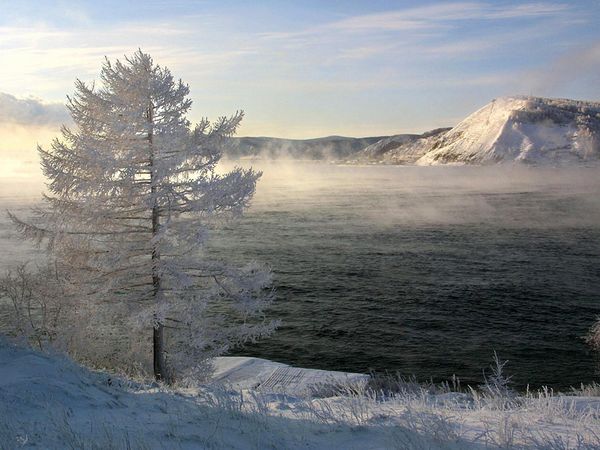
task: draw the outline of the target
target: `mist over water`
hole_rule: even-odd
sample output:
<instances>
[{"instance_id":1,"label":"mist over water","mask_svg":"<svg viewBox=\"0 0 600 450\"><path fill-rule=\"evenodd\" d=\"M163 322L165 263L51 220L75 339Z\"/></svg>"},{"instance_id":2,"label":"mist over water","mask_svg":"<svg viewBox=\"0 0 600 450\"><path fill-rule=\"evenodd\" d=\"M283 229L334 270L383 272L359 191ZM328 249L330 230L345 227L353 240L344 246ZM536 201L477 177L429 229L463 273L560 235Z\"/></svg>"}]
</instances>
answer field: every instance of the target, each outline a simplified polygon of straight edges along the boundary
<instances>
[{"instance_id":1,"label":"mist over water","mask_svg":"<svg viewBox=\"0 0 600 450\"><path fill-rule=\"evenodd\" d=\"M599 379L600 360L581 339L600 313L600 179L597 168L548 169L517 166L465 167L345 166L313 163L256 161L243 163L264 171L251 207L242 221L214 232L208 250L220 258L242 262L259 260L273 267L278 300L268 313L285 321L274 337L238 352L307 367L364 372L369 370L396 371L422 379L446 380L455 374L465 383L478 383L495 350L510 363L506 367L518 387L546 385L559 388ZM29 246L17 241L4 216L0 218L0 266L4 268L18 259L29 259L37 253ZM0 207L24 211L39 194L7 183L0 185Z\"/></svg>"},{"instance_id":2,"label":"mist over water","mask_svg":"<svg viewBox=\"0 0 600 450\"><path fill-rule=\"evenodd\" d=\"M335 207L345 209L345 213L362 222L378 226L453 224L479 223L489 221L507 226L548 227L572 225L576 226L600 224L600 182L598 168L535 168L516 165L480 167L464 166L439 166L427 167L405 166L358 166L306 163L257 161L243 164L263 171L253 203L253 211L270 210L279 206L292 210ZM508 197L520 199L518 203L502 201ZM570 203L566 210L563 202Z\"/></svg>"}]
</instances>

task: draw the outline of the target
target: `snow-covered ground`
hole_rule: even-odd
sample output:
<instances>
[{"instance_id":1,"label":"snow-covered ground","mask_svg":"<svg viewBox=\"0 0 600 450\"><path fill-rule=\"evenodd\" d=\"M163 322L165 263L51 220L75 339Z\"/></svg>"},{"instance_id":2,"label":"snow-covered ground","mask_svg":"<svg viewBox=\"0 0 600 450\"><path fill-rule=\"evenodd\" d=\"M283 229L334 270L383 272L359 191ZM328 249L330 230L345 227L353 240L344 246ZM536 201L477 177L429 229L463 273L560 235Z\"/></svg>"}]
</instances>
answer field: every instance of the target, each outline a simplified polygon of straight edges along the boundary
<instances>
[{"instance_id":1,"label":"snow-covered ground","mask_svg":"<svg viewBox=\"0 0 600 450\"><path fill-rule=\"evenodd\" d=\"M325 386L332 386L346 385L359 386L364 385L368 382L369 376L364 374L351 373L292 367L288 365L259 358L249 357L217 357L214 363L213 384L225 386L238 390L244 390L248 389L263 393L274 393L305 397L310 396Z\"/></svg>"},{"instance_id":2,"label":"snow-covered ground","mask_svg":"<svg viewBox=\"0 0 600 450\"><path fill-rule=\"evenodd\" d=\"M152 384L137 383L102 372L92 372L62 357L47 355L0 341L0 449L123 448L164 449L233 448L412 449L481 449L488 448L585 449L600 448L600 400L592 390L585 396L554 396L549 393L532 394L516 398L450 392L434 391L406 383L396 395L385 398L366 391L364 375L308 371L252 358L224 358L216 361L215 383L203 387L168 389ZM325 382L334 384L328 388L308 389Z\"/></svg>"}]
</instances>

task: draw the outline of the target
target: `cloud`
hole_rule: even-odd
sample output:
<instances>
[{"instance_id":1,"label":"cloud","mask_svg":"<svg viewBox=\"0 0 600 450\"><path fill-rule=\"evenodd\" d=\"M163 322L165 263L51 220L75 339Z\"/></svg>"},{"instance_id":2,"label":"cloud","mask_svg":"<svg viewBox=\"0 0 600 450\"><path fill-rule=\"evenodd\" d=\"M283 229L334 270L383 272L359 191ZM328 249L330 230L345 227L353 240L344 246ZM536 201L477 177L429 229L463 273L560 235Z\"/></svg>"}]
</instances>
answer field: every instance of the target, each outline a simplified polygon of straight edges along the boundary
<instances>
[{"instance_id":1,"label":"cloud","mask_svg":"<svg viewBox=\"0 0 600 450\"><path fill-rule=\"evenodd\" d=\"M10 94L0 92L0 158L2 162L0 166L0 179L27 176L41 177L36 150L38 145L47 146L56 135L60 125L70 121L69 115L65 105L58 103L48 103L36 98L18 98Z\"/></svg>"},{"instance_id":2,"label":"cloud","mask_svg":"<svg viewBox=\"0 0 600 450\"><path fill-rule=\"evenodd\" d=\"M472 57L519 41L535 39L573 25L576 17L578 25L582 23L577 11L567 4L538 2L512 5L473 1L469 2L442 2L424 6L392 10L370 14L355 15L297 30L263 33L259 34L258 41L264 44L265 48L282 49L300 56L307 54L317 60L328 51L328 61L333 59L358 61L393 56L409 57L413 61L431 57L454 58L458 56ZM458 30L472 30L473 23L482 28L475 36L459 38ZM504 22L526 19L524 23L513 24L504 28ZM496 27L487 28L487 23L503 24L503 29Z\"/></svg>"},{"instance_id":3,"label":"cloud","mask_svg":"<svg viewBox=\"0 0 600 450\"><path fill-rule=\"evenodd\" d=\"M332 22L322 27L322 29L349 31L347 32L386 30L398 31L403 30L416 30L437 27L440 23L465 20L500 20L526 18L555 16L563 13L568 9L568 5L560 4L536 3L527 3L519 5L510 5L500 6L489 3L471 2L454 2L436 4L428 6L398 10L393 10L380 13L355 16Z\"/></svg>"},{"instance_id":4,"label":"cloud","mask_svg":"<svg viewBox=\"0 0 600 450\"><path fill-rule=\"evenodd\" d=\"M59 103L46 103L38 99L32 98L21 99L9 94L0 92L0 124L13 124L25 126L41 126L56 127L70 120L68 112L65 106Z\"/></svg>"},{"instance_id":5,"label":"cloud","mask_svg":"<svg viewBox=\"0 0 600 450\"><path fill-rule=\"evenodd\" d=\"M388 105L420 102L438 104L449 95L454 102L458 90L473 96L484 95L486 101L514 86L516 77L554 53L557 45L573 45L572 36L581 29L589 34L595 16L573 2L554 3L550 1L496 2L492 0L451 0L431 2L398 2L387 11L364 13L348 6L308 17L288 17L288 7L278 6L267 13L244 7L245 13L226 18L220 8L191 8L182 0L180 9L160 7L160 15L147 13L137 16L115 14L110 20L98 20L94 11L75 11L69 19L41 17L33 20L21 13L21 21L0 19L0 67L0 87L20 98L32 95L56 102L72 91L75 78L90 82L96 78L105 55L114 60L141 48L190 84L195 102L189 118L193 121L205 116L214 117L242 107L249 113L241 132L249 133L251 117L264 128L251 131L260 134L287 133L290 122L299 122L311 137L322 120L332 129L353 130L351 112L357 116L368 115L383 123L388 115L408 127L416 120L402 108ZM0 97L0 123L23 116L5 110L6 98ZM349 111L342 120L334 109ZM573 19L584 20L583 26Z\"/></svg>"},{"instance_id":6,"label":"cloud","mask_svg":"<svg viewBox=\"0 0 600 450\"><path fill-rule=\"evenodd\" d=\"M525 18L545 16L561 14L570 8L565 4L531 3L529 4L523 4L505 8L496 8L489 12L487 16L483 16L483 18L498 19Z\"/></svg>"},{"instance_id":7,"label":"cloud","mask_svg":"<svg viewBox=\"0 0 600 450\"><path fill-rule=\"evenodd\" d=\"M3 90L23 96L30 94L55 99L64 98L65 93L70 91L76 77L88 82L97 78L100 66L105 56L113 60L130 54L138 48L153 55L161 65L166 65L176 73L181 73L182 68L197 78L216 76L231 66L245 60L255 52L253 41L237 34L228 35L225 30L215 30L207 25L207 19L200 16L187 16L175 20L163 19L131 21L118 21L104 25L76 26L63 28L47 23L0 25L0 41L3 45L0 54L0 84ZM161 30L150 34L148 30Z\"/></svg>"}]
</instances>

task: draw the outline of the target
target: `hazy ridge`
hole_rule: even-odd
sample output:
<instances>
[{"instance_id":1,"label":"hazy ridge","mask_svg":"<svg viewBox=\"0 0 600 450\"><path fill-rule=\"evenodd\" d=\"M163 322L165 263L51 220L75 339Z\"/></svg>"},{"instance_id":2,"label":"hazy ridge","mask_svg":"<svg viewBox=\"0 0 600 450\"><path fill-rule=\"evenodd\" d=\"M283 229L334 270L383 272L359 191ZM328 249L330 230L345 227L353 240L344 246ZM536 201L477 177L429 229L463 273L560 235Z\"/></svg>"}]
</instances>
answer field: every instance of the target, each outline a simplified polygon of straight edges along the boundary
<instances>
[{"instance_id":1,"label":"hazy ridge","mask_svg":"<svg viewBox=\"0 0 600 450\"><path fill-rule=\"evenodd\" d=\"M267 159L281 158L343 161L349 163L375 163L416 165L471 164L475 165L514 162L538 165L585 164L600 161L600 102L521 96L496 98L452 128L440 128L420 134L400 134L391 136L356 138L335 136L305 140L297 140L261 137L247 137L235 138L228 156L232 158L257 157Z\"/></svg>"},{"instance_id":2,"label":"hazy ridge","mask_svg":"<svg viewBox=\"0 0 600 450\"><path fill-rule=\"evenodd\" d=\"M333 160L344 159L362 150L366 147L385 138L381 136L357 138L337 136L302 140L298 139L288 139L268 137L237 137L232 139L232 144L229 149L226 156L233 159L240 158L248 158L277 159L283 158L319 160Z\"/></svg>"}]
</instances>

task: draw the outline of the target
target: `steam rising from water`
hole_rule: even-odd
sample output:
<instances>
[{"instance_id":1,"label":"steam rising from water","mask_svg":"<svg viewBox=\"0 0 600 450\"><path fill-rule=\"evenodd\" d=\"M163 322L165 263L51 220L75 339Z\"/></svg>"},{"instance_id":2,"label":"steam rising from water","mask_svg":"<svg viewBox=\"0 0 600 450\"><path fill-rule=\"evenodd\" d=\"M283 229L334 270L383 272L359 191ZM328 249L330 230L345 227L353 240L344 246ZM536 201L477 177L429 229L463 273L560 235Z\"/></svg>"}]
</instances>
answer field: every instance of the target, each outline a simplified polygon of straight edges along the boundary
<instances>
[{"instance_id":1,"label":"steam rising from water","mask_svg":"<svg viewBox=\"0 0 600 450\"><path fill-rule=\"evenodd\" d=\"M251 211L256 213L280 208L296 210L316 205L348 209L348 214L377 226L416 225L433 225L490 222L507 226L545 227L600 225L600 174L598 168L540 168L515 165L479 167L465 166L425 167L403 166L356 166L313 163L257 160L235 164L264 171L259 183ZM220 169L229 170L234 163L228 163ZM517 202L504 202L508 197L517 198Z\"/></svg>"},{"instance_id":2,"label":"steam rising from water","mask_svg":"<svg viewBox=\"0 0 600 450\"><path fill-rule=\"evenodd\" d=\"M256 216L264 213L290 211L300 214L316 207L321 210L323 223L343 229L347 219L367 227L387 228L400 226L423 227L465 224L491 224L509 227L557 228L600 226L600 169L579 167L567 168L539 168L516 165L478 167L468 166L440 166L426 167L404 166L359 166L284 160L225 161L217 168L221 173L230 170L235 166L252 167L263 172L248 214ZM29 208L39 201L44 187L39 179L29 181L0 179L0 210L10 209L25 216ZM37 253L28 243L20 241L3 212L0 216L0 239L5 250L0 256L0 270L15 260L34 258ZM343 215L330 213L334 211L344 211Z\"/></svg>"},{"instance_id":3,"label":"steam rising from water","mask_svg":"<svg viewBox=\"0 0 600 450\"><path fill-rule=\"evenodd\" d=\"M273 266L279 298L270 312L285 324L271 339L247 349L243 353L303 366L352 371L391 370L425 379L447 379L455 374L467 383L478 383L494 349L509 362L515 385L563 387L593 380L597 363L582 339L600 311L598 296L600 284L600 179L597 168L536 168L521 166L461 167L344 166L256 161L255 168L265 171L252 206L238 228L213 236L213 248L220 257L261 260Z\"/></svg>"}]
</instances>

